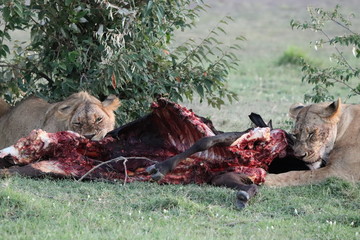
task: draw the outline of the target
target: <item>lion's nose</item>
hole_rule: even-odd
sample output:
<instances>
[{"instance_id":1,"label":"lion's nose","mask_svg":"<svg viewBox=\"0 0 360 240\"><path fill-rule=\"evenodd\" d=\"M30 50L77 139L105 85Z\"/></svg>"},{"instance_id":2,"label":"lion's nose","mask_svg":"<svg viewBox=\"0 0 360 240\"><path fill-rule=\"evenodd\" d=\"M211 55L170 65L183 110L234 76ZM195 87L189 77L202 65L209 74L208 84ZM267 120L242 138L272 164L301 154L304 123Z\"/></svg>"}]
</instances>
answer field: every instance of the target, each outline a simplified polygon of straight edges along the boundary
<instances>
[{"instance_id":1,"label":"lion's nose","mask_svg":"<svg viewBox=\"0 0 360 240\"><path fill-rule=\"evenodd\" d=\"M88 139L92 139L95 135L96 134L88 134L83 136Z\"/></svg>"}]
</instances>

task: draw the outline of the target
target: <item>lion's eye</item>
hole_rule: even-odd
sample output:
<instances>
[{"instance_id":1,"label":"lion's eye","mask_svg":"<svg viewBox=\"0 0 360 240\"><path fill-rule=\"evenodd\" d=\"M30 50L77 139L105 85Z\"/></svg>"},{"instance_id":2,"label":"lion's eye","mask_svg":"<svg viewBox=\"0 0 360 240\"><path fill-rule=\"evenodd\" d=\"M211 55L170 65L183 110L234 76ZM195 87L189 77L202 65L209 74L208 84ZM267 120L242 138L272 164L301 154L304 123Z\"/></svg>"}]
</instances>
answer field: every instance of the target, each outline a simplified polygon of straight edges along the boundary
<instances>
[{"instance_id":1,"label":"lion's eye","mask_svg":"<svg viewBox=\"0 0 360 240\"><path fill-rule=\"evenodd\" d=\"M96 118L95 122L98 123L99 123L104 119L101 117L97 117L99 118Z\"/></svg>"},{"instance_id":2,"label":"lion's eye","mask_svg":"<svg viewBox=\"0 0 360 240\"><path fill-rule=\"evenodd\" d=\"M291 135L296 139L299 139L300 135L299 131L293 131Z\"/></svg>"},{"instance_id":3,"label":"lion's eye","mask_svg":"<svg viewBox=\"0 0 360 240\"><path fill-rule=\"evenodd\" d=\"M308 139L309 139L313 138L315 134L315 132L311 132L310 134L309 132Z\"/></svg>"},{"instance_id":4,"label":"lion's eye","mask_svg":"<svg viewBox=\"0 0 360 240\"><path fill-rule=\"evenodd\" d=\"M76 126L81 126L81 123L79 122L73 122L72 124Z\"/></svg>"}]
</instances>

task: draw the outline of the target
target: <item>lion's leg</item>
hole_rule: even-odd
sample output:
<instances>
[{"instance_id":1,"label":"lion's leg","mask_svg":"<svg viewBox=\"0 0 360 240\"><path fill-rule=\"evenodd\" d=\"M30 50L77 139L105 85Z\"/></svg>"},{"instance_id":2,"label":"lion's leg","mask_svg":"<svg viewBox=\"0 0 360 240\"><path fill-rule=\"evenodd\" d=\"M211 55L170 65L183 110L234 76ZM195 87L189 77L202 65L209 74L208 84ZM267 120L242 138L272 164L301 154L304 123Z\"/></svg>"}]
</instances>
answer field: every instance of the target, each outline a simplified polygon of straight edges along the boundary
<instances>
[{"instance_id":1,"label":"lion's leg","mask_svg":"<svg viewBox=\"0 0 360 240\"><path fill-rule=\"evenodd\" d=\"M223 186L234 189L238 191L236 195L236 206L240 209L244 208L249 200L258 192L258 186L252 183L252 181L244 174L232 172L228 172L230 173L225 173L214 177L211 181L211 184L217 186Z\"/></svg>"},{"instance_id":2,"label":"lion's leg","mask_svg":"<svg viewBox=\"0 0 360 240\"><path fill-rule=\"evenodd\" d=\"M273 187L294 186L305 185L314 183L318 183L330 177L335 177L337 176L330 165L322 168L313 170L297 171L292 171L284 173L278 174L269 174L266 176L264 185Z\"/></svg>"},{"instance_id":3,"label":"lion's leg","mask_svg":"<svg viewBox=\"0 0 360 240\"><path fill-rule=\"evenodd\" d=\"M223 133L215 136L207 137L202 138L199 140L188 149L187 150L160 163L158 163L147 168L147 172L152 175L153 180L160 180L165 175L169 172L173 170L182 160L190 156L195 153L199 152L204 151L216 145L220 144L225 146L229 146L237 139L242 136L246 132L232 132L228 133Z\"/></svg>"},{"instance_id":4,"label":"lion's leg","mask_svg":"<svg viewBox=\"0 0 360 240\"><path fill-rule=\"evenodd\" d=\"M15 166L8 168L4 169L0 169L0 177L4 177L8 176L17 175L31 177L39 177L47 175L51 176L62 177L67 177L71 176L71 173L68 173L63 170L57 166L58 161L42 161L34 163L23 166Z\"/></svg>"}]
</instances>

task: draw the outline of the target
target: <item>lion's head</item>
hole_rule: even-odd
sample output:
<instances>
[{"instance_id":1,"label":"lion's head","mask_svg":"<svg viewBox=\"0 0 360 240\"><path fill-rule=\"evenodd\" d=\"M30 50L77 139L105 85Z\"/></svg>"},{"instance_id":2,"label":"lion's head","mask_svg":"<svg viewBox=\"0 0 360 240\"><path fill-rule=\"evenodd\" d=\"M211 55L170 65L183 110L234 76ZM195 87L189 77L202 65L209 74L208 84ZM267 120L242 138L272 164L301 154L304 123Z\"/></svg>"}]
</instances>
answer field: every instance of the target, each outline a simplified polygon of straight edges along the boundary
<instances>
[{"instance_id":1,"label":"lion's head","mask_svg":"<svg viewBox=\"0 0 360 240\"><path fill-rule=\"evenodd\" d=\"M111 95L102 102L86 92L80 92L72 95L63 101L56 104L47 113L47 118L51 118L54 117L62 121L66 124L65 128L73 131L93 140L100 140L110 131L114 129L115 119L114 111L120 106L120 102L118 98L113 95Z\"/></svg>"},{"instance_id":2,"label":"lion's head","mask_svg":"<svg viewBox=\"0 0 360 240\"><path fill-rule=\"evenodd\" d=\"M341 103L340 99L332 103L322 103L305 106L301 104L296 104L292 105L289 111L289 115L296 120L293 132L295 138L295 142L293 148L295 156L301 159L308 164L310 168L319 168L322 160L327 161L328 156L334 145L337 133L337 124L339 121L341 113Z\"/></svg>"}]
</instances>

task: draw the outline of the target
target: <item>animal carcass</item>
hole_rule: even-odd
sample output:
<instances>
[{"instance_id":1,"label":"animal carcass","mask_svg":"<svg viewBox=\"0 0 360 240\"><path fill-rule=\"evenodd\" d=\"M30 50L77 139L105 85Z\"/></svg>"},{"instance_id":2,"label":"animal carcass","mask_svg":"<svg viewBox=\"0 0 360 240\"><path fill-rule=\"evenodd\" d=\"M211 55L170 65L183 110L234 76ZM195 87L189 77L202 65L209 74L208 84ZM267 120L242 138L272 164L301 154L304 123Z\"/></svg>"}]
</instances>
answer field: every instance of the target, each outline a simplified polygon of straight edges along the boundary
<instances>
[{"instance_id":1,"label":"animal carcass","mask_svg":"<svg viewBox=\"0 0 360 240\"><path fill-rule=\"evenodd\" d=\"M245 203L256 191L256 184L262 183L269 165L276 158L286 156L288 148L286 133L282 130L278 129L273 130L268 127L250 129L243 132L231 133L221 133L214 128L210 121L198 116L186 108L162 98L151 105L152 112L144 117L123 126L111 132L102 141L93 141L83 137L76 133L68 131L52 133L48 133L41 130L33 130L28 137L19 139L16 144L7 148L0 150L0 175L6 175L17 174L35 177L43 175L50 175L60 177L67 177L93 179L122 180L127 182L152 180L152 176L145 170L149 167L159 164L165 160L183 153L201 139L220 139L209 148L199 152L195 152L178 162L176 167L159 179L159 183L184 184L193 183L202 184L209 183L231 187L244 191L238 198ZM227 136L232 142L224 143L222 136Z\"/></svg>"}]
</instances>

